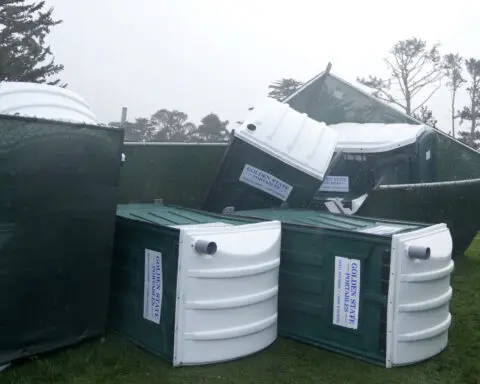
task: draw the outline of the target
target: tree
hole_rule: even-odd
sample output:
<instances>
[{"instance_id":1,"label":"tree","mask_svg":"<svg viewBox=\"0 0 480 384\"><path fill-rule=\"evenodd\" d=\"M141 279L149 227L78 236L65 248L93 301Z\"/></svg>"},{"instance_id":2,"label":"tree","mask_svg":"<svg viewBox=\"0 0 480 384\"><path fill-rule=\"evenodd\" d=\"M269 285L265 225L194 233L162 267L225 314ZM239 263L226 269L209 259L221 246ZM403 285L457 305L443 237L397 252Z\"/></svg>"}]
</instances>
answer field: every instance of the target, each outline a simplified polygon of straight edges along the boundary
<instances>
[{"instance_id":1,"label":"tree","mask_svg":"<svg viewBox=\"0 0 480 384\"><path fill-rule=\"evenodd\" d=\"M151 116L150 121L156 132L151 139L154 141L164 141L181 142L190 141L192 137L191 136L196 130L196 125L188 121L188 115L180 111L174 110L161 109Z\"/></svg>"},{"instance_id":2,"label":"tree","mask_svg":"<svg viewBox=\"0 0 480 384\"><path fill-rule=\"evenodd\" d=\"M198 138L202 141L213 142L222 142L228 140L228 132L226 128L230 121L221 121L219 117L215 113L211 113L202 118L201 123L195 133Z\"/></svg>"},{"instance_id":3,"label":"tree","mask_svg":"<svg viewBox=\"0 0 480 384\"><path fill-rule=\"evenodd\" d=\"M282 101L292 94L302 86L303 83L291 78L283 78L285 79L278 80L268 86L269 90L268 96L277 100Z\"/></svg>"},{"instance_id":4,"label":"tree","mask_svg":"<svg viewBox=\"0 0 480 384\"><path fill-rule=\"evenodd\" d=\"M456 97L458 89L465 83L465 79L462 76L462 57L458 54L449 53L443 57L443 68L445 75L447 79L447 85L450 89L451 93L451 121L452 135L455 139L456 134L455 131L455 119L459 116L456 114L455 107Z\"/></svg>"},{"instance_id":5,"label":"tree","mask_svg":"<svg viewBox=\"0 0 480 384\"><path fill-rule=\"evenodd\" d=\"M406 114L413 116L414 113L427 103L428 101L440 87L443 74L440 55L438 49L439 45L436 44L429 48L424 40L413 37L405 40L398 41L392 48L388 57L384 60L390 72L390 77L386 79L370 75L368 79L362 78L357 78L358 82L372 89L372 95L384 101L398 106L404 110ZM416 97L418 98L424 91L428 93L423 95L421 101L414 106L413 102Z\"/></svg>"},{"instance_id":6,"label":"tree","mask_svg":"<svg viewBox=\"0 0 480 384\"><path fill-rule=\"evenodd\" d=\"M125 142L146 142L151 141L155 133L154 127L149 119L143 118L138 118L133 122L125 122L123 126L125 134L124 139ZM121 123L117 122L113 122L108 125L116 127L122 127Z\"/></svg>"},{"instance_id":7,"label":"tree","mask_svg":"<svg viewBox=\"0 0 480 384\"><path fill-rule=\"evenodd\" d=\"M53 8L45 9L45 1L32 2L27 0L0 0L0 81L19 81L54 84L59 85L60 79L50 80L64 69L63 65L56 64L51 51L45 40L51 29L63 21L52 19Z\"/></svg>"},{"instance_id":8,"label":"tree","mask_svg":"<svg viewBox=\"0 0 480 384\"><path fill-rule=\"evenodd\" d=\"M480 123L480 60L472 58L465 60L465 66L469 77L467 91L469 98L469 105L464 107L459 113L461 125L466 120L470 121L470 129L466 132L460 132L461 138L459 140L474 148L478 148L477 141L480 139L479 134L476 130Z\"/></svg>"},{"instance_id":9,"label":"tree","mask_svg":"<svg viewBox=\"0 0 480 384\"><path fill-rule=\"evenodd\" d=\"M432 110L428 109L428 107L426 106L421 106L419 110L418 111L414 113L413 117L418 120L436 129L436 125L438 121L434 118Z\"/></svg>"}]
</instances>

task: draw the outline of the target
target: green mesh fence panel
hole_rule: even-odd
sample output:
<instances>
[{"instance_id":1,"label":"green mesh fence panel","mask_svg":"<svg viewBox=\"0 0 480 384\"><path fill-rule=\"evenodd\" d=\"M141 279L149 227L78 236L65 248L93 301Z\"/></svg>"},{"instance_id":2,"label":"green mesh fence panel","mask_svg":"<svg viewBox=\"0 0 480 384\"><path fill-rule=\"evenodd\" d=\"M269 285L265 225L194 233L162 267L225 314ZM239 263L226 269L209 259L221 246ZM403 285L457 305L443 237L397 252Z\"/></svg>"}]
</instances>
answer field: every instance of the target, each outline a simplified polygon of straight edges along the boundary
<instances>
[{"instance_id":1,"label":"green mesh fence panel","mask_svg":"<svg viewBox=\"0 0 480 384\"><path fill-rule=\"evenodd\" d=\"M480 221L478 215L480 211L480 178L475 180L425 184L413 184L378 188L371 192L356 214L360 216L376 217L399 220L404 220L434 223L446 223L450 229L454 244L454 253L463 254L468 247L480 228Z\"/></svg>"},{"instance_id":2,"label":"green mesh fence panel","mask_svg":"<svg viewBox=\"0 0 480 384\"><path fill-rule=\"evenodd\" d=\"M199 208L205 199L221 161L226 148L226 144L189 144L160 143L151 145L137 144L128 144L123 148L127 158L121 170L120 187L120 203L127 203L142 202L146 203L151 202L155 199L163 198L165 202L192 208Z\"/></svg>"},{"instance_id":3,"label":"green mesh fence panel","mask_svg":"<svg viewBox=\"0 0 480 384\"><path fill-rule=\"evenodd\" d=\"M437 171L437 181L443 181L460 180L476 178L480 178L480 154L476 151L443 135L438 135Z\"/></svg>"},{"instance_id":4,"label":"green mesh fence panel","mask_svg":"<svg viewBox=\"0 0 480 384\"><path fill-rule=\"evenodd\" d=\"M59 348L102 333L106 328L111 260L123 137L123 130L10 116L0 116L0 341L0 364Z\"/></svg>"}]
</instances>

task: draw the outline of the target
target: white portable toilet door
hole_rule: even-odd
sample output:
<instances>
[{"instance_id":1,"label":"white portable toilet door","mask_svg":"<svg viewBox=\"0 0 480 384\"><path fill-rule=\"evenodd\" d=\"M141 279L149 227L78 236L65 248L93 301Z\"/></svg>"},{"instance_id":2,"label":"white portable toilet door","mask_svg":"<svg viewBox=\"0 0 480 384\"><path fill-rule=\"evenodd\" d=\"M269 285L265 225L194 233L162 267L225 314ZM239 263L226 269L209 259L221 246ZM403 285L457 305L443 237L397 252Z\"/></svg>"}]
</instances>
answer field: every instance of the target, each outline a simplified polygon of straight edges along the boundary
<instances>
[{"instance_id":1,"label":"white portable toilet door","mask_svg":"<svg viewBox=\"0 0 480 384\"><path fill-rule=\"evenodd\" d=\"M199 365L231 360L254 353L267 347L277 339L278 284L280 257L281 223L276 221L234 226L187 226L180 229L180 236L177 287L173 365Z\"/></svg>"},{"instance_id":2,"label":"white portable toilet door","mask_svg":"<svg viewBox=\"0 0 480 384\"><path fill-rule=\"evenodd\" d=\"M455 265L451 259L452 247L452 238L449 230L445 224L438 224L411 232L395 234L392 239L392 244L389 291L388 296L386 363L386 368L411 364L425 360L438 354L446 347L448 340L448 331L451 324L451 315L449 309L449 303L452 296L452 289L450 285L450 277ZM424 257L427 252L429 257Z\"/></svg>"}]
</instances>

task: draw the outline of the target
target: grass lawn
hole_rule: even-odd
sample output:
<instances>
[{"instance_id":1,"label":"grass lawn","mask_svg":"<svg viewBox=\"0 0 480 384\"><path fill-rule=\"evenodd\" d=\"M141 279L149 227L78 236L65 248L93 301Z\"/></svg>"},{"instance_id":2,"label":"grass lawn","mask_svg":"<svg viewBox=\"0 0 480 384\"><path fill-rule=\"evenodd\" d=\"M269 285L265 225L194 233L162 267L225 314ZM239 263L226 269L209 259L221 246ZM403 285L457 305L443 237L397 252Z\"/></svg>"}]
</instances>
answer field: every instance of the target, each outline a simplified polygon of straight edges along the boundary
<instances>
[{"instance_id":1,"label":"grass lawn","mask_svg":"<svg viewBox=\"0 0 480 384\"><path fill-rule=\"evenodd\" d=\"M109 334L105 340L85 343L77 347L15 365L0 375L0 384L42 384L46 383L99 384L154 384L253 383L313 383L317 384L326 383L334 384L359 383L365 384L410 383L459 383L463 384L480 383L480 316L478 312L480 301L480 251L474 250L474 255L458 258L453 277L454 295L451 308L453 318L448 349L437 357L413 367L386 369L341 356L292 341L280 339L273 346L258 354L235 362L203 367L185 367L174 369L161 360L147 353L113 334Z\"/></svg>"}]
</instances>

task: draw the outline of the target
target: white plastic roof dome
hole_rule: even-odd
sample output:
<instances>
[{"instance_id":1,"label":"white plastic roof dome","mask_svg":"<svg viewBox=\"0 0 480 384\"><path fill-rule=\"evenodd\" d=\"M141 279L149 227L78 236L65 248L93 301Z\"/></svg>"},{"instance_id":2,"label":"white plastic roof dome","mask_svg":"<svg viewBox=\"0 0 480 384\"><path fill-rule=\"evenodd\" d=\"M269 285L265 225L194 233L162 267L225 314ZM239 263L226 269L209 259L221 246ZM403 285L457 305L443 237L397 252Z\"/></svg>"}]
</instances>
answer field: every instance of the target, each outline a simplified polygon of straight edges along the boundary
<instances>
[{"instance_id":1,"label":"white plastic roof dome","mask_svg":"<svg viewBox=\"0 0 480 384\"><path fill-rule=\"evenodd\" d=\"M412 144L417 141L420 135L429 130L434 129L426 125L404 124L360 123L341 123L328 125L339 133L336 149L341 150L346 153L374 153L390 151L394 149Z\"/></svg>"},{"instance_id":2,"label":"white plastic roof dome","mask_svg":"<svg viewBox=\"0 0 480 384\"><path fill-rule=\"evenodd\" d=\"M0 114L15 115L48 119L53 120L92 124L99 124L97 119L88 103L82 97L71 91L57 86L42 84L22 82L0 82Z\"/></svg>"},{"instance_id":3,"label":"white plastic roof dome","mask_svg":"<svg viewBox=\"0 0 480 384\"><path fill-rule=\"evenodd\" d=\"M333 156L338 135L336 131L325 124L312 119L306 115L295 110L287 104L279 102L267 96L253 108L250 108L245 120L241 126L235 129L234 135L255 147L289 165L317 179L322 180Z\"/></svg>"}]
</instances>

